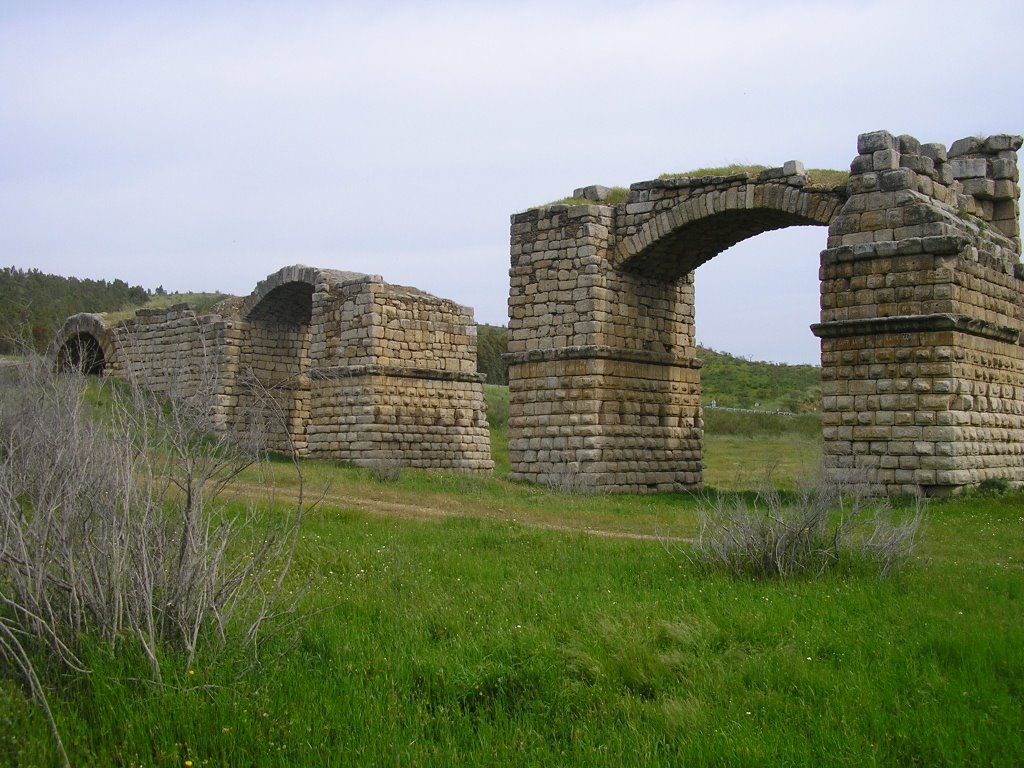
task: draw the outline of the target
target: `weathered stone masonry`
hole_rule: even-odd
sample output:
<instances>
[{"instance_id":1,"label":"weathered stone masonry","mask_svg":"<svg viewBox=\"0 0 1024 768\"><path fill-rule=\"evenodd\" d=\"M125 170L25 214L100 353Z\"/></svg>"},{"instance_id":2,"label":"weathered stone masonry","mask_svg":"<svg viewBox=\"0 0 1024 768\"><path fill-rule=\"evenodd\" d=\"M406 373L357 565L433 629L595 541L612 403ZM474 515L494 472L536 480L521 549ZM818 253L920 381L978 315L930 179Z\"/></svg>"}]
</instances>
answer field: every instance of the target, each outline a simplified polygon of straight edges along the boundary
<instances>
[{"instance_id":1,"label":"weathered stone masonry","mask_svg":"<svg viewBox=\"0 0 1024 768\"><path fill-rule=\"evenodd\" d=\"M1003 136L957 141L949 148L879 132L861 135L848 184L837 188L813 186L797 161L761 173L645 182L632 185L627 203L601 205L602 188L578 189L574 195L592 197L595 205L545 207L512 216L510 288L510 450L513 478L553 483L568 475L597 489L638 492L701 487L703 431L693 320L693 270L733 244L764 231L794 225L829 226L828 248L821 255L821 322L812 328L822 340L823 416L826 474L841 483L884 493L941 493L998 476L1024 483L1024 356L1020 343L1024 317L1019 227L1018 137Z\"/></svg>"},{"instance_id":2,"label":"weathered stone masonry","mask_svg":"<svg viewBox=\"0 0 1024 768\"><path fill-rule=\"evenodd\" d=\"M383 462L412 467L488 470L492 468L481 375L476 372L476 328L470 309L414 289L387 284L378 276L294 266L283 269L261 282L250 296L224 302L210 315L199 316L186 304L163 310L141 310L132 318L112 325L96 314L69 317L50 350L55 359L81 363L99 360L105 375L132 379L167 394L211 393L211 420L215 427L244 431L255 427L269 434L271 449L366 464Z\"/></svg>"},{"instance_id":3,"label":"weathered stone masonry","mask_svg":"<svg viewBox=\"0 0 1024 768\"><path fill-rule=\"evenodd\" d=\"M637 492L700 488L702 481L703 435L699 371L694 342L693 270L729 247L761 232L792 225L828 226L827 248L821 254L821 318L811 329L821 338L825 474L838 482L877 493L943 493L999 476L1024 484L1024 271L1020 264L1018 136L968 138L946 147L880 131L860 136L849 180L839 187L814 186L798 161L759 173L634 183L625 204L605 205L601 187L576 190L594 205L550 206L512 216L510 288L510 452L513 477L538 482L586 484L596 489ZM211 419L221 428L269 430L274 448L364 463L386 460L421 467L491 468L481 382L475 371L475 329L469 309L370 276L291 266L267 278L249 297L222 305L214 315L198 317L187 307L147 311L112 327L94 314L69 318L52 352L90 371L133 377L161 391L214 389Z\"/></svg>"},{"instance_id":4,"label":"weathered stone masonry","mask_svg":"<svg viewBox=\"0 0 1024 768\"><path fill-rule=\"evenodd\" d=\"M879 132L860 136L848 186L848 200L829 226L828 248L821 255L821 322L812 328L822 341L823 417L827 471L839 481L892 492L945 492L998 477L1024 482L1024 358L1020 339L1024 321L1024 285L1020 257L1018 154L1021 137L964 138L948 148Z\"/></svg>"}]
</instances>

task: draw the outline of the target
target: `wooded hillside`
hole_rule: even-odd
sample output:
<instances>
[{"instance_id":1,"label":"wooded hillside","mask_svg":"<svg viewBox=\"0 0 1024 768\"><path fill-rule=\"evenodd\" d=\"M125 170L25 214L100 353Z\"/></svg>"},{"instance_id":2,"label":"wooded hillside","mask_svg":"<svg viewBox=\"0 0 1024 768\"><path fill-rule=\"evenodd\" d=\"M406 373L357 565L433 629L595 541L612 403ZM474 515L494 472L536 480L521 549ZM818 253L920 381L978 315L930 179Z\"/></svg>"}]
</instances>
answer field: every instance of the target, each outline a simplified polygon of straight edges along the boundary
<instances>
[{"instance_id":1,"label":"wooded hillside","mask_svg":"<svg viewBox=\"0 0 1024 768\"><path fill-rule=\"evenodd\" d=\"M753 408L764 410L784 410L796 412L821 409L820 367L811 365L799 365L754 361L699 346L696 354L704 363L701 373L703 388L703 401L707 406L714 402L720 407Z\"/></svg>"},{"instance_id":2,"label":"wooded hillside","mask_svg":"<svg viewBox=\"0 0 1024 768\"><path fill-rule=\"evenodd\" d=\"M35 269L24 270L13 267L0 268L0 352L11 353L19 343L28 342L38 351L45 350L64 320L70 315L80 312L95 312L116 311L129 306L141 306L149 300L149 293L141 286L130 286L119 278L112 281L70 278L42 273Z\"/></svg>"}]
</instances>

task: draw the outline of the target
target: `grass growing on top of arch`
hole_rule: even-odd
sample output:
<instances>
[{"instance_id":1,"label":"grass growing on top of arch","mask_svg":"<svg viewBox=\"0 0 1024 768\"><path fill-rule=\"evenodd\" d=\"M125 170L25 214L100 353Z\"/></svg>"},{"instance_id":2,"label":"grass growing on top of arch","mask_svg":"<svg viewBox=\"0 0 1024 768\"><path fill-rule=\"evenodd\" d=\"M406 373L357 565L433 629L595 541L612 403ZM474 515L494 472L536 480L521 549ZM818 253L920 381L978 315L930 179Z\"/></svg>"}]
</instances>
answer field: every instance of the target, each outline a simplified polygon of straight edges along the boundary
<instances>
[{"instance_id":1,"label":"grass growing on top of arch","mask_svg":"<svg viewBox=\"0 0 1024 768\"><path fill-rule=\"evenodd\" d=\"M817 186L832 187L845 187L849 179L849 171L833 169L808 169L807 174L809 184Z\"/></svg>"},{"instance_id":2,"label":"grass growing on top of arch","mask_svg":"<svg viewBox=\"0 0 1024 768\"><path fill-rule=\"evenodd\" d=\"M764 165L735 163L722 166L698 168L684 172L673 172L660 174L658 180L669 180L681 178L697 178L707 176L727 176L745 173L756 176L770 167Z\"/></svg>"},{"instance_id":3,"label":"grass growing on top of arch","mask_svg":"<svg viewBox=\"0 0 1024 768\"><path fill-rule=\"evenodd\" d=\"M141 309L165 309L177 304L189 303L194 305L194 309L197 314L208 313L214 305L225 299L231 295L218 292L187 292L185 293L168 293L151 295L145 304L130 307L114 312L108 312L102 313L104 318L111 322L115 322L135 316L136 312Z\"/></svg>"},{"instance_id":4,"label":"grass growing on top of arch","mask_svg":"<svg viewBox=\"0 0 1024 768\"><path fill-rule=\"evenodd\" d=\"M682 178L697 178L707 176L728 176L746 173L752 176L756 176L764 171L769 170L768 166L753 164L738 164L701 168L679 173L665 173L658 176L659 180L668 180ZM844 186L849 178L849 172L835 169L808 169L806 173L809 184L814 186L835 187Z\"/></svg>"},{"instance_id":5,"label":"grass growing on top of arch","mask_svg":"<svg viewBox=\"0 0 1024 768\"><path fill-rule=\"evenodd\" d=\"M611 187L607 198L603 201L596 201L588 198L576 197L571 196L550 202L540 206L533 206L536 208L543 208L558 205L578 206L587 205L614 205L626 202L629 194L629 189L625 187Z\"/></svg>"},{"instance_id":6,"label":"grass growing on top of arch","mask_svg":"<svg viewBox=\"0 0 1024 768\"><path fill-rule=\"evenodd\" d=\"M729 176L745 173L755 177L764 171L769 170L768 166L753 164L741 164L736 163L723 166L699 168L679 173L664 173L658 176L659 181L683 178L698 178L706 176ZM533 208L543 208L558 205L578 206L589 205L614 205L627 202L630 190L625 187L612 187L608 197L603 201L596 201L586 198L568 196ZM808 185L835 188L845 186L849 178L849 172L835 169L808 169L806 173Z\"/></svg>"}]
</instances>

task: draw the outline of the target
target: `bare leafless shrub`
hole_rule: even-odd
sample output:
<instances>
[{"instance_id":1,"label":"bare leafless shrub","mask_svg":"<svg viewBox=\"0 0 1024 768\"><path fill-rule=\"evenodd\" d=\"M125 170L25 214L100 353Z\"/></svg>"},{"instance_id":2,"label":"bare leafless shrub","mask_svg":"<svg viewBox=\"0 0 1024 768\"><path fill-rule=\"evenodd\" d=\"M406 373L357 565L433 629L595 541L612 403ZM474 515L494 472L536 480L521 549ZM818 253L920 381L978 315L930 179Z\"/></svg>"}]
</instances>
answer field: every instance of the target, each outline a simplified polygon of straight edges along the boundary
<instances>
[{"instance_id":1,"label":"bare leafless shrub","mask_svg":"<svg viewBox=\"0 0 1024 768\"><path fill-rule=\"evenodd\" d=\"M855 496L844 496L836 486L821 484L787 498L771 487L749 502L741 496L719 497L704 504L699 511L699 533L690 556L701 566L722 570L736 576L789 578L824 573L843 562L867 564L883 578L896 574L913 554L922 518L920 503L911 517L897 522L887 502Z\"/></svg>"},{"instance_id":2,"label":"bare leafless shrub","mask_svg":"<svg viewBox=\"0 0 1024 768\"><path fill-rule=\"evenodd\" d=\"M864 533L857 541L857 550L869 563L873 564L881 578L897 575L910 560L916 550L918 539L922 526L922 506L919 499L913 516L898 521L889 509L876 510Z\"/></svg>"},{"instance_id":3,"label":"bare leafless shrub","mask_svg":"<svg viewBox=\"0 0 1024 768\"><path fill-rule=\"evenodd\" d=\"M578 463L574 462L568 462L549 474L543 483L552 490L569 495L589 495L596 492L590 477L580 471Z\"/></svg>"},{"instance_id":4,"label":"bare leafless shrub","mask_svg":"<svg viewBox=\"0 0 1024 768\"><path fill-rule=\"evenodd\" d=\"M179 648L190 665L200 643L229 640L254 648L265 620L288 607L279 600L294 549L303 506L300 475L300 498L291 515L268 514L268 506L232 504L221 495L238 473L263 456L257 434L238 441L228 430L210 431L212 381L204 380L172 397L159 397L141 386L111 382L103 387L111 403L103 419L90 414L81 376L68 372L56 376L39 360L19 366L18 375L0 391L0 659L17 672L48 714L35 663L41 659L83 672L79 651L85 636L111 644L133 637L146 655L155 682L161 682L160 651Z\"/></svg>"}]
</instances>

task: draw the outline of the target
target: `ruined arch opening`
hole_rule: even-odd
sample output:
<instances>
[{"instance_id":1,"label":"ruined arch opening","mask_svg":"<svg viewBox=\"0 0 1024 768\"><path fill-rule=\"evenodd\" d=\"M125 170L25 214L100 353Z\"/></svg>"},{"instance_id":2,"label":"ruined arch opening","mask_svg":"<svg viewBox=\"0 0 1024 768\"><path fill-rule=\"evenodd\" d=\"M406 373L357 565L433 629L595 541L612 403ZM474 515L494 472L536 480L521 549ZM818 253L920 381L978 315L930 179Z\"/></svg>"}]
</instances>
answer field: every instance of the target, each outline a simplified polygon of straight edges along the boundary
<instances>
[{"instance_id":1,"label":"ruined arch opening","mask_svg":"<svg viewBox=\"0 0 1024 768\"><path fill-rule=\"evenodd\" d=\"M286 283L273 289L264 296L260 300L248 313L248 319L259 322L276 323L295 325L309 325L312 315L312 300L314 286L306 282L295 281Z\"/></svg>"},{"instance_id":2,"label":"ruined arch opening","mask_svg":"<svg viewBox=\"0 0 1024 768\"><path fill-rule=\"evenodd\" d=\"M819 255L825 244L824 228L808 226L794 226L762 233L740 242L707 261L695 270L696 336L702 346L757 360L795 364L819 364L820 346L808 327L818 321L820 296Z\"/></svg>"},{"instance_id":3,"label":"ruined arch opening","mask_svg":"<svg viewBox=\"0 0 1024 768\"><path fill-rule=\"evenodd\" d=\"M310 282L295 280L276 286L263 295L245 315L240 342L240 381L239 404L245 414L244 421L263 438L270 449L278 452L303 454L308 451L307 430L310 417L310 387L308 378L314 286Z\"/></svg>"},{"instance_id":4,"label":"ruined arch opening","mask_svg":"<svg viewBox=\"0 0 1024 768\"><path fill-rule=\"evenodd\" d=\"M816 474L822 458L820 343L809 329L819 318L819 255L827 242L824 227L794 226L762 233L735 244L695 270L695 327L697 343L704 348L696 353L704 362L701 372L704 425L704 482L715 487L757 487L768 479L787 488Z\"/></svg>"},{"instance_id":5,"label":"ruined arch opening","mask_svg":"<svg viewBox=\"0 0 1024 768\"><path fill-rule=\"evenodd\" d=\"M92 334L80 332L67 339L60 348L57 357L57 365L59 372L73 371L92 376L102 376L107 363L101 344Z\"/></svg>"}]
</instances>

